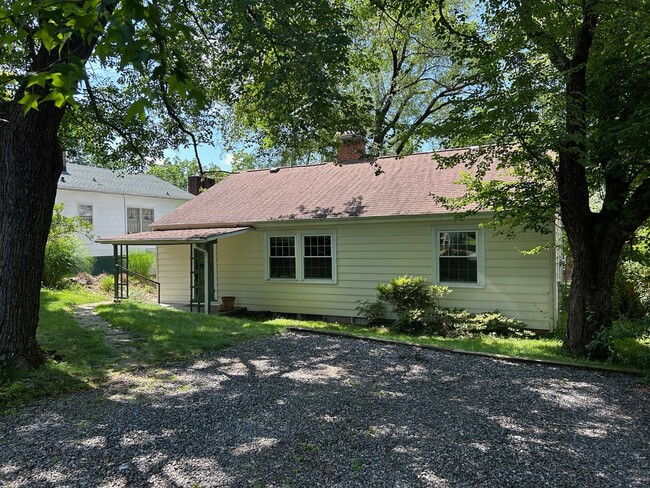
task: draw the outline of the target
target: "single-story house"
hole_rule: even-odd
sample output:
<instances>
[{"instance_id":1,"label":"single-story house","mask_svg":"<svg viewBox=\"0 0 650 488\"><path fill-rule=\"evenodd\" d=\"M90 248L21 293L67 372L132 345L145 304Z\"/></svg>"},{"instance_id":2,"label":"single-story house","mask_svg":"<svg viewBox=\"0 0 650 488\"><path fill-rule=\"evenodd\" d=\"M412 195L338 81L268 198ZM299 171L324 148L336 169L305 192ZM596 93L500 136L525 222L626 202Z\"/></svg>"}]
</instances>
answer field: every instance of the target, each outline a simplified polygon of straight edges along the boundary
<instances>
[{"instance_id":1,"label":"single-story house","mask_svg":"<svg viewBox=\"0 0 650 488\"><path fill-rule=\"evenodd\" d=\"M131 234L146 231L154 220L166 215L174 209L191 199L194 195L152 175L140 174L125 174L108 169L67 163L59 180L55 203L64 203L64 214L68 216L77 215L93 225L93 233L96 238L100 238L120 234ZM95 273L111 271L113 267L113 249L83 237L91 254L95 259ZM156 246L146 246L141 249L154 251Z\"/></svg>"},{"instance_id":2,"label":"single-story house","mask_svg":"<svg viewBox=\"0 0 650 488\"><path fill-rule=\"evenodd\" d=\"M521 252L556 240L555 228L549 236L523 231L513 241L480 227L491 217L485 212L458 222L450 212L435 202L431 195L459 196L464 190L456 182L465 166L440 170L429 152L400 158L384 157L377 161L384 173L376 177L374 167L365 160L244 171L232 175L155 222L150 231L101 239L105 243L113 244L117 260L124 245L157 244L157 269L162 303L214 302L225 296L235 296L238 304L250 310L294 314L300 317L352 321L357 315L355 308L359 300L375 298L377 284L402 275L424 276L429 282L449 286L453 291L441 301L444 306L466 308L473 312L499 310L502 314L525 321L532 329L551 330L558 315L558 256L553 246L534 255ZM457 154L463 150L439 151L440 156ZM497 169L488 172L488 178L497 178Z\"/></svg>"}]
</instances>

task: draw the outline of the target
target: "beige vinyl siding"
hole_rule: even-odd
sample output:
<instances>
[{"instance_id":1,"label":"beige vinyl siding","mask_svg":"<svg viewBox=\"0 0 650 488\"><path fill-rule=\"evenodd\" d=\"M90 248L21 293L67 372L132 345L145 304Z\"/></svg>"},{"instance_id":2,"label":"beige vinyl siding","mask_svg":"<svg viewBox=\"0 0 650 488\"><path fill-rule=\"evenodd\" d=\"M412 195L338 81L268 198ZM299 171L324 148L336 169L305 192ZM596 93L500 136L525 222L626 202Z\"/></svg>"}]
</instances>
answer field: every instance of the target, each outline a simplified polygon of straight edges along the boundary
<instances>
[{"instance_id":1,"label":"beige vinyl siding","mask_svg":"<svg viewBox=\"0 0 650 488\"><path fill-rule=\"evenodd\" d=\"M182 245L167 245L157 246L157 280L161 283L160 290L162 303L189 303L190 287L190 266L189 262L190 252L190 244L184 244Z\"/></svg>"},{"instance_id":2,"label":"beige vinyl siding","mask_svg":"<svg viewBox=\"0 0 650 488\"><path fill-rule=\"evenodd\" d=\"M423 276L431 282L434 276L434 229L476 228L477 222L452 223L437 221L414 221L375 223L298 223L284 226L266 225L242 235L220 239L217 248L216 287L218 296L232 295L237 297L237 303L252 310L353 317L358 299L375 298L375 285L403 274ZM453 291L443 302L444 306L467 308L473 312L499 310L504 314L524 321L534 328L550 329L555 320L554 277L555 260L553 251L546 251L530 256L523 255L518 250L527 250L548 242L552 237L528 233L520 235L515 241L492 235L487 229L484 233L484 256L485 286L469 288L452 287ZM267 281L266 276L265 235L280 234L318 233L319 228L324 232L333 232L336 236L337 283L314 283L295 281ZM184 283L188 282L188 250L183 256L177 255L184 263Z\"/></svg>"}]
</instances>

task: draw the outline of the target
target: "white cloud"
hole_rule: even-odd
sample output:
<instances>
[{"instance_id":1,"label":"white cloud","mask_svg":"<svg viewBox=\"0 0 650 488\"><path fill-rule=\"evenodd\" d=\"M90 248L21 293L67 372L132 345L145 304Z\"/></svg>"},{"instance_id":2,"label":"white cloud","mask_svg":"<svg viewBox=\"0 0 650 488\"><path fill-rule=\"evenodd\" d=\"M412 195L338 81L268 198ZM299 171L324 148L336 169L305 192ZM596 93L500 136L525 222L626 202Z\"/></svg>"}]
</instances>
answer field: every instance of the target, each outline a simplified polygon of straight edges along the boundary
<instances>
[{"instance_id":1,"label":"white cloud","mask_svg":"<svg viewBox=\"0 0 650 488\"><path fill-rule=\"evenodd\" d=\"M232 153L226 153L224 160L224 168L221 169L225 169L229 170L232 169L232 163L234 158L234 154Z\"/></svg>"}]
</instances>

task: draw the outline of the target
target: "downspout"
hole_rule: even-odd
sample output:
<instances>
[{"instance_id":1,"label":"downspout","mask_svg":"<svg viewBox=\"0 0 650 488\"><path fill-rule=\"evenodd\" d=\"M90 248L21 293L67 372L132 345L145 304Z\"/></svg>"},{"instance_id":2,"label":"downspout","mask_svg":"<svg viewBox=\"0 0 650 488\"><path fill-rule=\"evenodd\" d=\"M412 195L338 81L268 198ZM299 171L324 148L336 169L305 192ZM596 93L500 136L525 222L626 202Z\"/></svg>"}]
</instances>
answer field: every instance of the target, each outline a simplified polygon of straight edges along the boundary
<instances>
[{"instance_id":1,"label":"downspout","mask_svg":"<svg viewBox=\"0 0 650 488\"><path fill-rule=\"evenodd\" d=\"M118 292L119 273L118 262L118 245L113 243L113 265L114 287L114 303L119 303Z\"/></svg>"},{"instance_id":2,"label":"downspout","mask_svg":"<svg viewBox=\"0 0 650 488\"><path fill-rule=\"evenodd\" d=\"M208 287L209 285L209 276L208 255L208 251L199 247L196 243L192 243L192 248L200 252L204 255L204 313L209 315L210 302L209 297L210 295Z\"/></svg>"},{"instance_id":3,"label":"downspout","mask_svg":"<svg viewBox=\"0 0 650 488\"><path fill-rule=\"evenodd\" d=\"M214 287L215 295L214 295L217 300L217 304L220 296L219 290L218 287L218 239L214 244L213 250L214 256Z\"/></svg>"}]
</instances>

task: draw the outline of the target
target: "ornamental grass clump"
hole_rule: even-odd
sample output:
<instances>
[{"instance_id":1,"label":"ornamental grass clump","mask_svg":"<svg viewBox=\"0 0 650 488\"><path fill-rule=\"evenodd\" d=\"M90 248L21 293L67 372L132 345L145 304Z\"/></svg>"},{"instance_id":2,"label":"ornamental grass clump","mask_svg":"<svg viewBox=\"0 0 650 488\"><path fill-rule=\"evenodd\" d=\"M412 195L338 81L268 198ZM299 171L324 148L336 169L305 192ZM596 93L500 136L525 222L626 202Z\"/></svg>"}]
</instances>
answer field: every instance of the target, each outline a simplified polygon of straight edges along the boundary
<instances>
[{"instance_id":1,"label":"ornamental grass clump","mask_svg":"<svg viewBox=\"0 0 650 488\"><path fill-rule=\"evenodd\" d=\"M135 251L137 252L130 253L128 259L128 266L129 270L146 277L149 277L153 275L152 271L156 257L154 253L145 251Z\"/></svg>"},{"instance_id":2,"label":"ornamental grass clump","mask_svg":"<svg viewBox=\"0 0 650 488\"><path fill-rule=\"evenodd\" d=\"M64 204L56 204L54 210L50 231L46 245L42 278L43 286L50 288L56 288L62 286L66 278L76 275L81 272L91 272L94 260L81 238L77 234L91 235L92 226L77 216L73 217L68 217L63 214Z\"/></svg>"}]
</instances>

